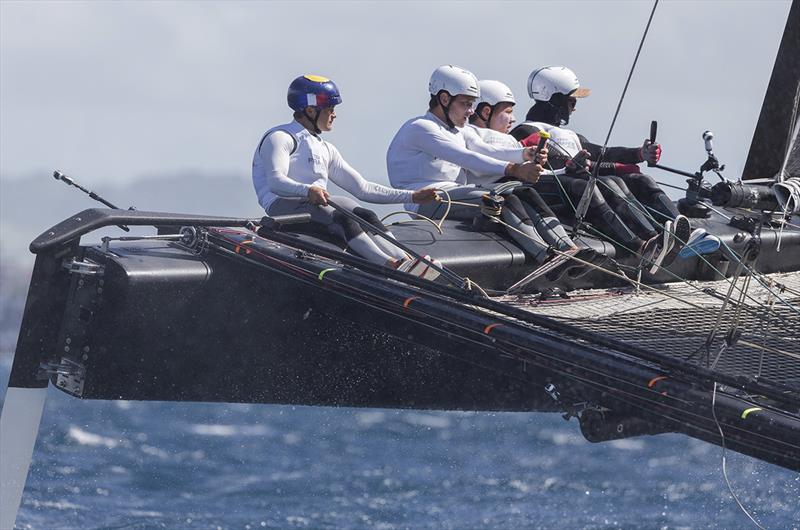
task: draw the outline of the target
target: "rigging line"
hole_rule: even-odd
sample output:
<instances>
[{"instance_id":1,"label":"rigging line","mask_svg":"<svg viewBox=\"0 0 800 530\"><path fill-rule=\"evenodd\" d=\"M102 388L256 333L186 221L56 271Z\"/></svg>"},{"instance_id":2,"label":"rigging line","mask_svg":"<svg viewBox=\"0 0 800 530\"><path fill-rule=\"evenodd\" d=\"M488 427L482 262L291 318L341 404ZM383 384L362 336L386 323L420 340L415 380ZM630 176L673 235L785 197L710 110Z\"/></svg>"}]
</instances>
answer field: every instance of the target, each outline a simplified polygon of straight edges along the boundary
<instances>
[{"instance_id":1,"label":"rigging line","mask_svg":"<svg viewBox=\"0 0 800 530\"><path fill-rule=\"evenodd\" d=\"M610 138L635 69L658 4L660 0L655 0L639 45L616 109L606 137L598 158L597 164L593 172L588 185L579 203L577 210L577 226L573 229L576 233L583 221L583 217L585 214L595 186L600 164L603 160L607 147L608 142Z\"/></svg>"},{"instance_id":2,"label":"rigging line","mask_svg":"<svg viewBox=\"0 0 800 530\"><path fill-rule=\"evenodd\" d=\"M741 258L723 241L720 242L723 244L739 264L740 262L748 274L752 274L755 278L757 282L769 292L772 292L777 299L780 300L783 305L800 316L800 308L795 307L794 305L782 298L779 294L775 293L769 287L761 278L762 274L750 269L747 265L743 263Z\"/></svg>"},{"instance_id":3,"label":"rigging line","mask_svg":"<svg viewBox=\"0 0 800 530\"><path fill-rule=\"evenodd\" d=\"M680 282L684 283L700 293L707 294L703 289L693 284L688 280L678 275L667 269L661 268L668 274ZM631 252L633 251L620 242L592 227L589 227L594 233ZM563 194L566 198L573 210L575 210L575 206L560 180L558 176L554 176ZM727 279L726 275L719 270L703 256L699 255L697 256L727 281L732 284L733 282ZM760 306L761 302L748 295L749 300ZM637 280L628 279L626 275L625 279L630 282L643 285ZM728 247L729 252L736 254L733 250ZM548 162L548 166L552 171L552 167ZM605 272L610 273L610 271L603 269ZM782 321L784 317L778 316ZM787 302L781 300L784 304ZM623 197L626 201L628 199ZM687 242L681 241L685 244Z\"/></svg>"},{"instance_id":4,"label":"rigging line","mask_svg":"<svg viewBox=\"0 0 800 530\"><path fill-rule=\"evenodd\" d=\"M638 209L637 204L631 201L626 197L618 193L607 184L602 181L599 181L610 191L629 204ZM699 254L695 253L704 263L723 278L727 276L720 271L705 257ZM556 179L562 191L568 199L571 207L575 210L575 207L557 176ZM688 280L677 275L668 270L661 268L664 270L674 278L688 284ZM654 219L652 215L643 212L655 223L659 226L663 228L663 225ZM566 151L558 142L554 142L557 148L558 148L564 153L568 154ZM725 245L729 252L736 256L737 260L740 258L731 248ZM622 245L617 241L612 238L605 236L611 241L627 249L624 245ZM760 306L762 303L749 296L748 299ZM712 208L712 209L727 219L731 218ZM759 282L762 286L769 291L769 287L759 280ZM758 273L747 268L748 272L752 274L758 274ZM675 238L685 245L688 242ZM783 304L788 303L779 298ZM552 166L548 163L548 165L552 171Z\"/></svg>"},{"instance_id":5,"label":"rigging line","mask_svg":"<svg viewBox=\"0 0 800 530\"><path fill-rule=\"evenodd\" d=\"M713 314L713 310L705 307L696 305L683 299L676 295L672 295L662 290L651 287L638 281L627 278L627 276L619 275L588 262L574 257L570 257L571 260L577 261L590 267L626 280L635 285L637 288L642 287L656 291L656 292L710 314ZM756 318L760 320L765 319L757 311L746 306L743 299L745 296L752 299L747 293L748 288L744 287L739 288L740 294L738 303L731 304L736 306L736 310L733 328L736 329L740 316L742 308L747 307L746 311L750 313ZM731 296L731 291L735 286L737 282L731 282L731 287L717 316L717 323L709 335L712 343L720 324L720 320L727 304ZM517 232L526 237L531 237L499 219L498 220L499 224L503 224L508 228ZM557 249L553 250L559 254L565 254ZM749 275L745 281L749 288ZM701 289L697 288L701 292L705 292ZM716 359L721 355L722 350Z\"/></svg>"},{"instance_id":6,"label":"rigging line","mask_svg":"<svg viewBox=\"0 0 800 530\"><path fill-rule=\"evenodd\" d=\"M707 266L719 275L725 278L725 275L718 269L704 256L695 252L696 257L705 262ZM604 182L600 181L601 184L605 185L609 192L616 194L620 198L634 207L640 203L631 201L624 196L618 193ZM675 279L688 283L688 280L673 273L667 269L663 269ZM762 303L751 296L747 295L747 299L759 306L763 305ZM664 227L647 212L643 212L649 217L651 221L655 223L663 229ZM746 269L749 274L760 274L755 269L751 269L745 265ZM741 258L731 248L726 246L729 251L737 257L737 261ZM761 282L760 283L768 292L772 292L770 287ZM676 239L685 245L687 242L680 239L673 235ZM645 205L641 205L657 213L657 211ZM754 311L749 309L748 311Z\"/></svg>"},{"instance_id":7,"label":"rigging line","mask_svg":"<svg viewBox=\"0 0 800 530\"><path fill-rule=\"evenodd\" d=\"M584 369L586 368L576 362L566 361L562 358L534 350L529 354L530 350L507 340L500 340L494 344L508 344L506 348L494 347L499 351L504 352L516 359L546 368L565 375L587 386L604 390L614 395L615 399L642 410L684 425L685 420L680 420L663 411L653 412L651 407L642 406L639 402L652 403L644 397L625 390L620 387L614 387L582 377L568 368L558 368L536 360L537 356L557 361L563 364ZM420 310L411 308L411 313L433 319L474 334L475 330ZM673 410L684 416L693 416L701 420L707 420L707 416L692 412L688 409L675 406L665 402L657 404L662 409ZM636 387L634 382L602 372L595 371L592 372L625 385ZM394 310L396 305L385 302L378 297L371 305L377 309ZM334 280L341 287L368 297L375 298L374 294ZM440 332L441 328L430 323L420 322L407 315L396 315L405 319ZM785 441L759 433L755 433L745 430L749 434L753 434L770 441L785 445ZM483 342L460 334L459 339L484 347L490 346ZM676 396L668 396L670 401L679 402L685 406L691 402ZM711 434L713 430L697 425L691 425L694 430ZM737 440L741 445L762 448L761 444L757 446L743 440ZM737 430L743 430L735 426L730 427ZM620 395L631 396L626 399ZM463 360L457 356L452 357ZM508 347L512 348L511 352Z\"/></svg>"},{"instance_id":8,"label":"rigging line","mask_svg":"<svg viewBox=\"0 0 800 530\"><path fill-rule=\"evenodd\" d=\"M716 404L717 383L714 381L712 396L712 404L711 409L714 421L716 425L720 435L722 451L721 456L722 472L729 491L738 506L754 525L761 530L766 530L750 513L741 502L733 489L727 474L726 457L726 451L725 436L717 417L715 408Z\"/></svg>"},{"instance_id":9,"label":"rigging line","mask_svg":"<svg viewBox=\"0 0 800 530\"><path fill-rule=\"evenodd\" d=\"M602 159L619 113L638 60L658 4L660 0L655 0L645 29L627 79L608 132L601 151L600 159L598 160L598 164Z\"/></svg>"},{"instance_id":10,"label":"rigging line","mask_svg":"<svg viewBox=\"0 0 800 530\"><path fill-rule=\"evenodd\" d=\"M268 267L269 266L263 263L255 262L254 262L255 264L263 267L266 266ZM222 250L226 250L226 254L227 253L232 255L233 253L229 251L227 251L227 249L222 248ZM774 440L770 438L766 437L769 439L776 442L780 442L780 440ZM686 413L685 409L684 411L681 411L685 414ZM314 276L314 274L309 274L310 276ZM264 254L268 257L272 257L271 256ZM362 290L361 290L361 292L366 292ZM276 260L274 261L280 261L278 260L274 259ZM442 320L445 322L447 321ZM556 358L554 357L553 357L554 359ZM369 294L368 292L367 294ZM466 329L465 327L464 329ZM680 410L679 408L678 410ZM351 289L352 291L352 288Z\"/></svg>"},{"instance_id":11,"label":"rigging line","mask_svg":"<svg viewBox=\"0 0 800 530\"><path fill-rule=\"evenodd\" d=\"M222 250L225 250L227 254L232 254L232 252L230 252L223 248ZM523 320L521 321L528 322L528 320L524 318L521 319ZM517 316L516 319L519 320L520 316ZM274 259L273 257L272 259ZM283 261L285 261L284 259Z\"/></svg>"},{"instance_id":12,"label":"rigging line","mask_svg":"<svg viewBox=\"0 0 800 530\"><path fill-rule=\"evenodd\" d=\"M609 191L617 196L645 215L646 215L649 221L651 221L663 229L664 225L657 221L647 210L649 210L658 214L661 213L656 210L638 201L632 201L622 194L617 193L617 191L609 186L609 184L601 180L600 183L604 185ZM553 142L558 149L565 155L569 156L567 150L556 141L549 139L548 143Z\"/></svg>"},{"instance_id":13,"label":"rigging line","mask_svg":"<svg viewBox=\"0 0 800 530\"><path fill-rule=\"evenodd\" d=\"M722 304L717 313L715 324L709 333L705 341L706 357L706 366L709 367L710 355L710 349L713 344L720 327L724 312L732 297L732 293L741 274L743 265L743 261L739 261L736 269L732 277L732 281ZM717 356L717 361L722 352L722 349ZM716 360L712 368L713 369L716 365Z\"/></svg>"},{"instance_id":14,"label":"rigging line","mask_svg":"<svg viewBox=\"0 0 800 530\"><path fill-rule=\"evenodd\" d=\"M752 275L747 274L743 280L736 306L734 310L734 314L729 323L724 344L713 363L711 368L715 368L723 353L725 351L734 344L736 339L735 335L738 329L741 315L741 309L744 299L749 288Z\"/></svg>"},{"instance_id":15,"label":"rigging line","mask_svg":"<svg viewBox=\"0 0 800 530\"><path fill-rule=\"evenodd\" d=\"M438 224L440 231L443 224L445 220L449 215L451 208L452 203L451 198L447 190L442 189L441 191L445 196L447 200L447 206L445 211L443 215Z\"/></svg>"},{"instance_id":16,"label":"rigging line","mask_svg":"<svg viewBox=\"0 0 800 530\"><path fill-rule=\"evenodd\" d=\"M420 220L426 221L432 224L436 228L440 235L443 234L441 227L432 219L419 213L407 210L401 210L388 213L381 219L381 223L385 223L386 219L396 215L406 214L412 217L412 220L406 222L411 222L415 221Z\"/></svg>"},{"instance_id":17,"label":"rigging line","mask_svg":"<svg viewBox=\"0 0 800 530\"><path fill-rule=\"evenodd\" d=\"M553 248L554 253L565 256L570 259L578 262L591 268L595 269L633 284L635 286L651 290L680 302L686 304L702 311L710 311L709 309L686 300L660 289L648 285L618 273L611 271L592 263L567 254L557 249ZM503 225L510 229L526 237L530 238L530 236L498 218L498 223Z\"/></svg>"},{"instance_id":18,"label":"rigging line","mask_svg":"<svg viewBox=\"0 0 800 530\"><path fill-rule=\"evenodd\" d=\"M749 341L740 339L739 343L757 350L762 350L762 355L759 364L758 378L761 374L763 358L763 352L767 351L771 353L782 355L800 360L800 355L792 352L768 346L767 346L765 341L760 345Z\"/></svg>"},{"instance_id":19,"label":"rigging line","mask_svg":"<svg viewBox=\"0 0 800 530\"><path fill-rule=\"evenodd\" d=\"M656 181L657 184L677 190L686 192L687 190L688 192L687 188L684 188L674 185L659 181Z\"/></svg>"}]
</instances>

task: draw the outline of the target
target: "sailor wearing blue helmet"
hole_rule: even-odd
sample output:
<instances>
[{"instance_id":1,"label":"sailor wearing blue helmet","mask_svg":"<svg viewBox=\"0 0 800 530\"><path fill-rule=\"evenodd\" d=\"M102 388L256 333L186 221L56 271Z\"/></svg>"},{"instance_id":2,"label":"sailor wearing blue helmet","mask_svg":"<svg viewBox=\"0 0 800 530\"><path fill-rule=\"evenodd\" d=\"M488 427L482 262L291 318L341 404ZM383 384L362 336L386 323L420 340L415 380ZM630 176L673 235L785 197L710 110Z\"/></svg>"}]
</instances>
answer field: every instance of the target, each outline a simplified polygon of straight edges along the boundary
<instances>
[{"instance_id":1,"label":"sailor wearing blue helmet","mask_svg":"<svg viewBox=\"0 0 800 530\"><path fill-rule=\"evenodd\" d=\"M320 135L331 130L336 117L335 106L343 101L335 83L327 78L315 75L303 75L295 79L289 86L287 97L288 106L294 111L293 121L270 129L262 137L255 151L252 167L253 182L260 204L269 215L309 213L313 222L324 225L329 232L342 239L352 251L369 261L431 279L438 275L437 271L421 262L409 258L402 250L381 238L372 239L358 223L338 212L327 203L328 198L375 226L382 227L387 235L394 237L382 224L375 213L347 197L330 197L326 187L329 180L364 201L375 203L422 203L436 201L436 189L428 189L417 191L390 188L366 180L344 160L335 145L321 139Z\"/></svg>"}]
</instances>

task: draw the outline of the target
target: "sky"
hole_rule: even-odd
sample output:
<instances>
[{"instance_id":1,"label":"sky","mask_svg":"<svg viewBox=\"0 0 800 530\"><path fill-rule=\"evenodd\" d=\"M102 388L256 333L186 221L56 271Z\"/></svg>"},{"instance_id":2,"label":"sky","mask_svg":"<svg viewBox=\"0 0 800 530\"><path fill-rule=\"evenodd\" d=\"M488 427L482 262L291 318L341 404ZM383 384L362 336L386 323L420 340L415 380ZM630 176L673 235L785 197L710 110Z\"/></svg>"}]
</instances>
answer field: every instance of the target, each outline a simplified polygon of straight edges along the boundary
<instances>
[{"instance_id":1,"label":"sky","mask_svg":"<svg viewBox=\"0 0 800 530\"><path fill-rule=\"evenodd\" d=\"M426 110L428 76L438 64L453 63L474 71L479 78L499 79L510 86L519 100L517 119L522 118L528 105L525 83L530 70L543 65L568 65L593 92L591 97L580 102L571 126L592 140L602 144L653 3L649 2L241 2L1 1L0 6L0 186L13 185L14 179L47 176L56 168L92 185L103 185L178 174L249 176L253 150L264 130L291 119L284 99L289 81L303 73L325 74L337 83L344 98L334 130L325 137L337 145L346 159L369 179L386 183L385 151L400 124ZM687 2L663 0L658 8L610 143L637 146L648 134L650 119L658 119L665 164L694 170L705 159L700 134L708 128L716 133L716 151L734 179L743 166L790 4L786 1Z\"/></svg>"}]
</instances>

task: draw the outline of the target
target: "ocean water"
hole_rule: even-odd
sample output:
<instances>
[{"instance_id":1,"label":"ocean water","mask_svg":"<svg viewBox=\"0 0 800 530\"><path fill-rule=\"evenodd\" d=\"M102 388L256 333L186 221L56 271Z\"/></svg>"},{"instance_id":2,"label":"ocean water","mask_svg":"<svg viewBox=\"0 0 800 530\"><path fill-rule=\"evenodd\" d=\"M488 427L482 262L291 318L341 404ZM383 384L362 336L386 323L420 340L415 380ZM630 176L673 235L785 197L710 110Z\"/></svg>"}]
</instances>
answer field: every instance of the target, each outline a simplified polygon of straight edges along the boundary
<instances>
[{"instance_id":1,"label":"ocean water","mask_svg":"<svg viewBox=\"0 0 800 530\"><path fill-rule=\"evenodd\" d=\"M721 473L721 448L679 435L660 435L592 445L581 437L576 421L566 422L557 414L440 412L189 403L81 401L50 388L16 527L27 529L250 529L277 528L430 529L614 529L736 529L753 527L732 499ZM800 475L729 451L728 471L735 493L766 529L800 528ZM0 363L0 382L5 390L11 356L6 354Z\"/></svg>"}]
</instances>

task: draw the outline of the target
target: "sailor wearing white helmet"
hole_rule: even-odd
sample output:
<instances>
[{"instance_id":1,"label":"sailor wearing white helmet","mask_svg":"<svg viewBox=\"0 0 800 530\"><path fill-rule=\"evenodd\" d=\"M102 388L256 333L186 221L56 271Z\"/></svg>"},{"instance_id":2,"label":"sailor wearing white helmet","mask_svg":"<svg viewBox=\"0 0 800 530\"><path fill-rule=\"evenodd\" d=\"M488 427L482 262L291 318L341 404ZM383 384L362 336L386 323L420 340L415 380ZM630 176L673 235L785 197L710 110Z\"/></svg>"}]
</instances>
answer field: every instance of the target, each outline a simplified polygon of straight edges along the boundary
<instances>
[{"instance_id":1,"label":"sailor wearing white helmet","mask_svg":"<svg viewBox=\"0 0 800 530\"><path fill-rule=\"evenodd\" d=\"M566 67L551 67L533 72L529 81L529 93L536 103L530 109L527 121L538 122L545 126L550 126L571 135L573 143L576 139L579 144L570 149L586 149L595 160L599 157L601 146L589 142L586 138L562 127L569 123L570 114L575 113L577 98L587 97L590 93L588 89L580 88L575 74ZM633 148L619 147L608 148L604 156L604 163L600 169L600 176L617 176L622 178L608 180L615 182L624 181L630 188L630 193L649 207L659 221L674 220L679 214L673 203L659 187L651 177L641 174L637 164L644 162L657 163L661 155L661 145L645 139L642 146ZM548 95L549 99L546 104L541 104ZM560 100L561 104L553 103ZM560 71L562 77L557 77Z\"/></svg>"},{"instance_id":2,"label":"sailor wearing white helmet","mask_svg":"<svg viewBox=\"0 0 800 530\"><path fill-rule=\"evenodd\" d=\"M492 80L479 80L480 96L477 102L475 112L469 119L470 124L463 130L468 148L479 138L488 144L507 147L519 147L521 143L508 133L515 120L513 110L516 103L513 93L509 87L500 81ZM552 246L563 251L578 248L553 212L535 189L530 186L518 186L509 192L520 200L536 231ZM468 183L476 184L486 187L492 187L500 179L496 176L480 176L468 171ZM586 260L594 258L594 252L587 248L579 258ZM529 141L536 146L539 137L538 133L534 133Z\"/></svg>"},{"instance_id":3,"label":"sailor wearing white helmet","mask_svg":"<svg viewBox=\"0 0 800 530\"><path fill-rule=\"evenodd\" d=\"M430 102L428 112L405 123L396 134L387 150L387 166L390 182L395 188L422 187L438 187L450 190L466 184L465 168L477 174L509 175L522 180L536 180L542 167L533 164L522 164L535 157L535 149L524 149L520 146L509 148L499 148L483 143L472 150L467 148L461 130L466 124L479 94L478 81L472 73L457 66L445 65L436 69L431 76L429 83ZM416 210L415 205L408 205L409 209Z\"/></svg>"},{"instance_id":4,"label":"sailor wearing white helmet","mask_svg":"<svg viewBox=\"0 0 800 530\"><path fill-rule=\"evenodd\" d=\"M361 257L376 263L431 279L439 274L436 270L407 256L402 250L379 237L372 239L357 222L340 213L328 204L328 198L335 199L335 203L385 231L388 236L394 237L381 223L375 213L347 197L341 196L331 197L327 190L328 180L332 181L361 200L374 203L433 202L437 199L434 189L414 191L407 189L396 189L367 181L345 161L334 145L321 139L320 134L331 130L336 116L334 107L342 102L338 88L330 79L313 75L304 75L297 78L290 84L287 97L288 105L294 112L294 121L269 129L262 137L254 154L252 168L252 179L260 204L269 215L309 213L313 222L319 223Z\"/></svg>"},{"instance_id":5,"label":"sailor wearing white helmet","mask_svg":"<svg viewBox=\"0 0 800 530\"><path fill-rule=\"evenodd\" d=\"M470 72L454 65L444 65L434 70L429 81L429 108L426 114L407 121L396 134L387 150L387 166L390 183L397 188L435 188L446 190L452 200L479 205L483 196L491 190L467 183L467 171L482 177L491 176L496 180L505 176L524 182L536 182L542 169L540 164L529 162L537 158L537 148L518 146L505 147L488 144L475 135L468 146L463 132L480 92L477 78ZM524 208L516 197L509 195L501 212L502 219L514 228L508 232L537 264L547 262L554 254L548 243L535 230ZM447 209L446 205L431 203L418 206L407 204L408 208L428 217L440 218ZM448 218L470 220L478 213L474 207L452 204Z\"/></svg>"},{"instance_id":6,"label":"sailor wearing white helmet","mask_svg":"<svg viewBox=\"0 0 800 530\"><path fill-rule=\"evenodd\" d=\"M646 141L641 148L612 147L607 149L599 171L601 186L595 192L587 212L587 219L624 249L653 261L651 272L657 272L659 265L665 266L673 259L682 243L688 238L690 227L687 219L679 215L671 202L650 177L639 174L637 163L647 160L655 162L660 155L660 146ZM587 97L591 93L588 88L582 87L573 71L563 66L549 66L533 70L528 79L528 94L535 102L526 115L526 121L515 127L510 133L517 139L523 139L538 131L544 130L550 134L550 143L558 146L551 149L550 165L556 169L565 168L573 170L570 159L582 152L597 160L602 147L587 140L573 131L565 128L576 107L578 99ZM566 184L569 199L575 204L582 197L587 181L574 175L561 178L565 183L549 177L538 182L537 188L546 199L556 197L558 202L563 202L565 198L561 196L562 185ZM652 213L663 215L665 230L659 234L659 224L652 222ZM637 196L648 206L647 210L637 203ZM637 194L631 192L634 184ZM632 183L630 189L625 182Z\"/></svg>"},{"instance_id":7,"label":"sailor wearing white helmet","mask_svg":"<svg viewBox=\"0 0 800 530\"><path fill-rule=\"evenodd\" d=\"M502 82L495 80L479 80L480 96L476 103L474 114L469 119L470 123L478 134L486 143L508 147L519 147L519 142L508 134L516 120L513 112L516 101L510 88Z\"/></svg>"}]
</instances>

